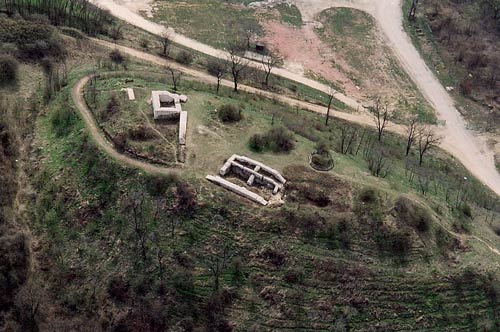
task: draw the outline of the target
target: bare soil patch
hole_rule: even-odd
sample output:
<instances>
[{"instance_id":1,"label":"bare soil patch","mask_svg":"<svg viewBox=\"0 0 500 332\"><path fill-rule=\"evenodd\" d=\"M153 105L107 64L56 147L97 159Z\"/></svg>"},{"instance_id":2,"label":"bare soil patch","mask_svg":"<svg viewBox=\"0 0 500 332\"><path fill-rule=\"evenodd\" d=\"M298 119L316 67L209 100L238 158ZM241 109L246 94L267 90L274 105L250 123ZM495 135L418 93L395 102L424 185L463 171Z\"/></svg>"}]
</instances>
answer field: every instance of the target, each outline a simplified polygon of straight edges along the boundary
<instances>
[{"instance_id":1,"label":"bare soil patch","mask_svg":"<svg viewBox=\"0 0 500 332\"><path fill-rule=\"evenodd\" d=\"M279 54L285 59L285 67L297 70L301 68L304 74L321 81L325 80L331 82L344 93L362 100L368 100L374 95L384 95L391 96L398 108L411 110L418 105L423 105L419 111L425 113L426 120L433 121L430 108L425 103L423 96L418 93L410 79L401 67L372 20L368 15L359 11L342 8L332 8L324 11L316 16L315 21L309 22L300 28L274 21L260 22L263 26L265 34L264 40L270 49Z\"/></svg>"}]
</instances>

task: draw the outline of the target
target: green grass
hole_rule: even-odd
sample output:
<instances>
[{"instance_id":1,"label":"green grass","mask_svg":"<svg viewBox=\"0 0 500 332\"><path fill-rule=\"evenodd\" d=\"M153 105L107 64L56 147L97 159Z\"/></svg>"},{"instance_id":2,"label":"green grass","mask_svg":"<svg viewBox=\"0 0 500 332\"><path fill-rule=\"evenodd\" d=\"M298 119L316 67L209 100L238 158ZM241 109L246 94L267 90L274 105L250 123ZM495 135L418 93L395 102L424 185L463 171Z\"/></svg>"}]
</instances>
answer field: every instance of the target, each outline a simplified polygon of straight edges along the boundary
<instances>
[{"instance_id":1,"label":"green grass","mask_svg":"<svg viewBox=\"0 0 500 332\"><path fill-rule=\"evenodd\" d=\"M308 167L308 157L318 140L327 140L337 147L341 125L361 129L356 126L335 121L325 128L323 116L288 107L264 98L243 93L235 94L225 87L217 97L214 87L185 78L178 89L190 98L183 107L188 111L188 158L181 176L197 194L198 204L191 215L175 215L175 190L171 182L163 196L153 198L150 176L118 164L103 154L89 138L83 122L78 116L62 135L57 135L50 118L60 109L74 112L69 94L72 85L78 78L92 70L92 63L70 73L70 82L47 107L47 114L38 119L36 128L35 157L40 161L33 177L37 194L30 208L37 217L35 233L41 240L39 253L50 268L39 272L53 303L68 310L72 317L95 318L112 305L117 310L135 310L139 298L143 307L149 308L148 303L165 298L159 291L159 274L156 262L158 249L164 251L169 307L157 302L154 310L165 309L172 324L190 317L196 326L203 326L212 282L207 266L207 257L222 243L228 244L243 263L244 281L237 286L232 277L232 267L225 270L221 277L221 285L232 287L238 295L223 316L235 324L235 331L247 331L249 326L280 331L328 330L346 323L352 331L371 331L376 323L385 331L417 330L430 331L479 331L484 322L499 321L494 312L498 306L491 303L483 286L468 282L457 291L452 279L467 265L495 271L497 258L479 242L467 241L472 247L469 252L453 252L459 259L449 261L436 252L432 240L418 239L404 266L378 250L373 238L378 229L372 218L375 210L383 217L401 227L392 212L393 200L404 192L428 209L438 206L444 210L432 228L448 227L455 215L448 210L441 190L422 198L405 177L401 138L391 135L384 136L384 145L390 152L393 171L387 179L380 179L369 175L366 162L361 155L343 155L332 151L336 167L328 173L317 173ZM282 207L263 208L247 202L207 182L203 177L215 173L231 153L246 154L282 171L291 165L303 165L302 171L286 173L291 185L309 185L327 189L333 203L325 208L318 208L306 201L294 201L298 194L290 193ZM320 236L306 237L281 214L284 209L312 214L319 230L326 223L336 223L340 217L350 218L352 246L348 249L328 249L326 240ZM256 132L266 132L270 127L273 112L276 125L283 125L294 133L297 147L290 154L254 153L247 146L248 137ZM100 82L103 88L118 89L128 77L145 89L169 85L160 78L139 74L159 69L134 63L130 65L134 71ZM143 263L136 245L136 233L129 199L141 193L147 196L141 223L149 233L147 261ZM435 181L453 182L454 177L465 174L462 168L440 151L426 161L426 167L435 174ZM228 103L243 107L243 121L231 124L221 124L214 109ZM120 303L110 298L109 281L117 276L130 283L129 298ZM283 266L276 266L259 257L259 252L266 247L271 247L286 257ZM359 200L359 190L368 186L375 187L381 197L374 205L363 205ZM303 270L304 280L295 285L282 279L290 268ZM472 226L472 232L482 236L495 246L484 223L477 219ZM170 210L154 218L154 201L165 197ZM170 237L170 218L173 214L179 219L174 238ZM266 300L262 294L276 294L277 303ZM468 185L485 190L473 178ZM183 267L178 256L187 257Z\"/></svg>"},{"instance_id":2,"label":"green grass","mask_svg":"<svg viewBox=\"0 0 500 332\"><path fill-rule=\"evenodd\" d=\"M203 177L206 170L216 171L225 158L234 153L247 154L268 163L278 169L284 169L286 165L297 163L307 165L309 155L318 141L327 140L336 150L339 143L340 128L347 124L333 120L329 128L323 125L324 120L320 115L280 104L262 97L244 93L234 94L227 88L223 88L219 97L213 94L214 88L185 78L179 88L180 92L189 96L189 101L182 106L189 114L189 134L192 148L188 149L188 171ZM367 164L361 152L356 155L344 155L334 152L335 172L365 185L381 186L393 194L402 193L419 194L419 184L414 181L410 183L405 174L405 160L403 156L404 142L398 137L387 133L383 146L390 151L391 171L386 179L365 176L368 171ZM433 199L438 206L446 206L445 195L445 185L459 186L459 179L469 173L441 152L437 152L426 161L425 171L431 173L432 183L437 187L427 194L426 200ZM294 133L298 143L296 149L290 154L255 153L248 148L248 140L255 133L265 133L271 126L273 112L275 119L275 125L283 125ZM225 104L235 104L242 109L243 120L233 124L222 124L218 118L216 109ZM146 87L147 92L154 87L165 87L161 81L134 77L134 84ZM114 79L103 85L118 89L124 79ZM469 184L470 190L481 192L483 186L473 179ZM456 179L454 184L448 180L451 176ZM368 130L365 136L373 135L373 131ZM358 127L358 135L361 135L362 129Z\"/></svg>"},{"instance_id":3,"label":"green grass","mask_svg":"<svg viewBox=\"0 0 500 332\"><path fill-rule=\"evenodd\" d=\"M156 2L157 7L153 12L155 22L164 23L179 32L194 39L218 48L223 48L230 45L239 39L244 39L245 30L252 29L257 34L261 34L262 30L256 18L255 10L235 4L213 0L208 0L166 1L160 0Z\"/></svg>"},{"instance_id":4,"label":"green grass","mask_svg":"<svg viewBox=\"0 0 500 332\"><path fill-rule=\"evenodd\" d=\"M279 4L274 7L274 8L278 10L281 16L281 21L285 23L289 24L295 27L301 27L303 24L302 17L300 12L298 8L294 5L283 4Z\"/></svg>"}]
</instances>

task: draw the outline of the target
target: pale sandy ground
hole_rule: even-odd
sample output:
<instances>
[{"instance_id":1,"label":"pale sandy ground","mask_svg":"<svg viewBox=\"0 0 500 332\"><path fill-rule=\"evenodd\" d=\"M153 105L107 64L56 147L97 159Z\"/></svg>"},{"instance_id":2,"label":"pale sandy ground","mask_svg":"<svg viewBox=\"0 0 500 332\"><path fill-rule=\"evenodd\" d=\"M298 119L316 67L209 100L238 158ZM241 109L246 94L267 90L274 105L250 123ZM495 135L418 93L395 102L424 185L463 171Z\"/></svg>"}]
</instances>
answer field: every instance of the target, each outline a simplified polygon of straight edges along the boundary
<instances>
[{"instance_id":1,"label":"pale sandy ground","mask_svg":"<svg viewBox=\"0 0 500 332\"><path fill-rule=\"evenodd\" d=\"M362 10L372 15L402 65L417 85L430 104L434 107L439 118L444 125L440 126L439 130L443 138L442 147L453 155L475 176L500 196L500 174L495 167L493 151L487 147L486 140L477 136L471 131L466 128L466 123L454 106L454 102L435 76L428 68L402 27L401 0L291 0L300 10L305 20L312 21L317 13L332 7L348 7ZM162 34L166 27L149 21L134 11L135 4L128 9L129 2L147 4L149 1L103 0L93 0L93 2L108 10L114 15L130 23L155 34ZM225 52L178 34L174 34L174 41L178 43L212 56L225 57ZM292 72L283 68L275 69L275 74L291 79L322 91L327 91L328 87L321 83L304 77L299 73ZM336 98L356 109L361 105L353 98L337 93ZM251 63L255 68L260 66L256 63ZM119 5L118 1L123 1L123 5Z\"/></svg>"}]
</instances>

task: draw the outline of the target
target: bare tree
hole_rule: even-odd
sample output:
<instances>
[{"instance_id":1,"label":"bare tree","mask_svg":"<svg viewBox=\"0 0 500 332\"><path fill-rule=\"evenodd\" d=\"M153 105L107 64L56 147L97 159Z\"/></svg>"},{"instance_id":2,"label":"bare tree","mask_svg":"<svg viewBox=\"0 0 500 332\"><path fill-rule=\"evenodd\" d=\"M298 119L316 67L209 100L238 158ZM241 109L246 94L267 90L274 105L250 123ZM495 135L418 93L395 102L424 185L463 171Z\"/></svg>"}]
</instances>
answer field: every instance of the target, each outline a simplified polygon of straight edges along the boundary
<instances>
[{"instance_id":1,"label":"bare tree","mask_svg":"<svg viewBox=\"0 0 500 332\"><path fill-rule=\"evenodd\" d=\"M212 251L210 255L208 255L206 262L209 272L213 276L214 280L214 290L218 290L220 283L220 278L222 274L228 266L228 264L233 255L230 248L227 244L220 244L216 249Z\"/></svg>"},{"instance_id":2,"label":"bare tree","mask_svg":"<svg viewBox=\"0 0 500 332\"><path fill-rule=\"evenodd\" d=\"M432 177L429 171L427 170L421 170L417 172L417 177L419 189L423 196L427 196L426 195L429 189L430 185L432 181Z\"/></svg>"},{"instance_id":3,"label":"bare tree","mask_svg":"<svg viewBox=\"0 0 500 332\"><path fill-rule=\"evenodd\" d=\"M408 124L407 131L407 140L405 156L409 156L412 147L419 134L419 130L420 126L418 119L419 118L415 116L410 119Z\"/></svg>"},{"instance_id":4,"label":"bare tree","mask_svg":"<svg viewBox=\"0 0 500 332\"><path fill-rule=\"evenodd\" d=\"M217 94L219 93L220 85L221 81L223 77L227 72L228 68L228 62L222 59L216 58L208 61L207 65L208 71L209 73L217 78Z\"/></svg>"},{"instance_id":5,"label":"bare tree","mask_svg":"<svg viewBox=\"0 0 500 332\"><path fill-rule=\"evenodd\" d=\"M117 24L113 26L112 26L110 30L110 35L114 42L115 42L123 37L123 32L122 32L124 25L122 24Z\"/></svg>"},{"instance_id":6,"label":"bare tree","mask_svg":"<svg viewBox=\"0 0 500 332\"><path fill-rule=\"evenodd\" d=\"M160 36L160 42L162 46L162 54L167 58L169 57L170 49L172 42L172 36L171 32L167 30L168 31L164 31Z\"/></svg>"},{"instance_id":7,"label":"bare tree","mask_svg":"<svg viewBox=\"0 0 500 332\"><path fill-rule=\"evenodd\" d=\"M265 74L265 86L268 87L269 85L269 80L272 69L279 65L283 62L283 59L277 55L273 53L269 53L268 55L263 55L262 57L262 61Z\"/></svg>"},{"instance_id":8,"label":"bare tree","mask_svg":"<svg viewBox=\"0 0 500 332\"><path fill-rule=\"evenodd\" d=\"M412 0L412 3L410 9L408 18L410 21L414 21L415 19L417 8L419 0Z\"/></svg>"},{"instance_id":9,"label":"bare tree","mask_svg":"<svg viewBox=\"0 0 500 332\"><path fill-rule=\"evenodd\" d=\"M144 263L147 258L148 247L147 243L149 239L148 234L147 226L145 220L145 198L144 193L140 193L130 198L130 200L126 207L126 210L130 211L131 219L133 226L135 234L136 246L138 252L140 252Z\"/></svg>"},{"instance_id":10,"label":"bare tree","mask_svg":"<svg viewBox=\"0 0 500 332\"><path fill-rule=\"evenodd\" d=\"M325 125L328 125L329 120L330 116L330 112L332 103L334 98L334 96L337 92L332 85L329 85L327 94L328 96L328 101L326 117L325 121Z\"/></svg>"},{"instance_id":11,"label":"bare tree","mask_svg":"<svg viewBox=\"0 0 500 332\"><path fill-rule=\"evenodd\" d=\"M245 40L247 50L251 48L251 43L252 39L256 36L257 32L255 23L253 22L247 22L243 24L243 33Z\"/></svg>"},{"instance_id":12,"label":"bare tree","mask_svg":"<svg viewBox=\"0 0 500 332\"><path fill-rule=\"evenodd\" d=\"M340 129L341 129L340 151L343 154L354 154L353 148L355 142L358 137L358 128L354 126L351 128L345 125L342 125Z\"/></svg>"},{"instance_id":13,"label":"bare tree","mask_svg":"<svg viewBox=\"0 0 500 332\"><path fill-rule=\"evenodd\" d=\"M430 127L427 127L422 129L418 136L418 141L419 161L419 165L422 165L424 156L428 151L440 143L441 139Z\"/></svg>"},{"instance_id":14,"label":"bare tree","mask_svg":"<svg viewBox=\"0 0 500 332\"><path fill-rule=\"evenodd\" d=\"M228 57L229 64L234 84L234 92L238 92L238 82L242 75L242 74L247 67L249 63L249 61L243 58L240 50L238 46L234 45L229 48L227 57Z\"/></svg>"},{"instance_id":15,"label":"bare tree","mask_svg":"<svg viewBox=\"0 0 500 332\"><path fill-rule=\"evenodd\" d=\"M177 86L180 81L182 76L182 72L179 71L170 66L167 66L167 72L170 74L173 86L174 91L177 91Z\"/></svg>"},{"instance_id":16,"label":"bare tree","mask_svg":"<svg viewBox=\"0 0 500 332\"><path fill-rule=\"evenodd\" d=\"M381 141L386 128L389 122L393 117L393 111L390 110L388 102L383 100L381 97L376 97L373 106L369 107L369 110L373 117L377 130L378 134L377 138L379 142Z\"/></svg>"},{"instance_id":17,"label":"bare tree","mask_svg":"<svg viewBox=\"0 0 500 332\"><path fill-rule=\"evenodd\" d=\"M39 328L38 323L41 317L42 313L40 309L43 307L43 304L46 300L43 290L39 282L32 279L30 279L21 289L17 294L14 302L20 319L22 330L30 332L38 332Z\"/></svg>"},{"instance_id":18,"label":"bare tree","mask_svg":"<svg viewBox=\"0 0 500 332\"><path fill-rule=\"evenodd\" d=\"M367 158L369 170L370 170L372 175L383 178L388 177L391 167L389 158L387 157L387 153L385 149L380 146L376 146L372 151Z\"/></svg>"}]
</instances>

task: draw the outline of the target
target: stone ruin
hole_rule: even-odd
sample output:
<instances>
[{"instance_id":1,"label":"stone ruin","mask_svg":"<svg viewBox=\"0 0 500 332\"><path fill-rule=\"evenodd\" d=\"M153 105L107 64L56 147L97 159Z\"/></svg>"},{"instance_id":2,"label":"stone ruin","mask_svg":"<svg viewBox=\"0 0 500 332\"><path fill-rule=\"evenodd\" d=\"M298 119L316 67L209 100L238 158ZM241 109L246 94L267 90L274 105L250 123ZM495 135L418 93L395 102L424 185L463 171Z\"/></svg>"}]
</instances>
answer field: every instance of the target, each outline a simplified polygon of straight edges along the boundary
<instances>
[{"instance_id":1,"label":"stone ruin","mask_svg":"<svg viewBox=\"0 0 500 332\"><path fill-rule=\"evenodd\" d=\"M135 94L133 89L131 88L124 88L120 90L122 91L126 91L129 101L135 101Z\"/></svg>"},{"instance_id":2,"label":"stone ruin","mask_svg":"<svg viewBox=\"0 0 500 332\"><path fill-rule=\"evenodd\" d=\"M257 194L242 186L238 185L226 180L222 177L231 173L246 181L247 186L259 186L271 190L273 195L278 195L282 190L286 181L280 173L264 164L244 156L240 156L235 154L228 159L219 171L220 176L214 176L208 175L206 178L210 181L251 200L264 206L268 205L269 201Z\"/></svg>"},{"instance_id":3,"label":"stone ruin","mask_svg":"<svg viewBox=\"0 0 500 332\"><path fill-rule=\"evenodd\" d=\"M179 120L179 161L184 162L185 158L186 135L187 131L187 112L182 110L181 103L187 102L187 96L171 93L167 91L153 91L152 94L153 115L155 120Z\"/></svg>"}]
</instances>

